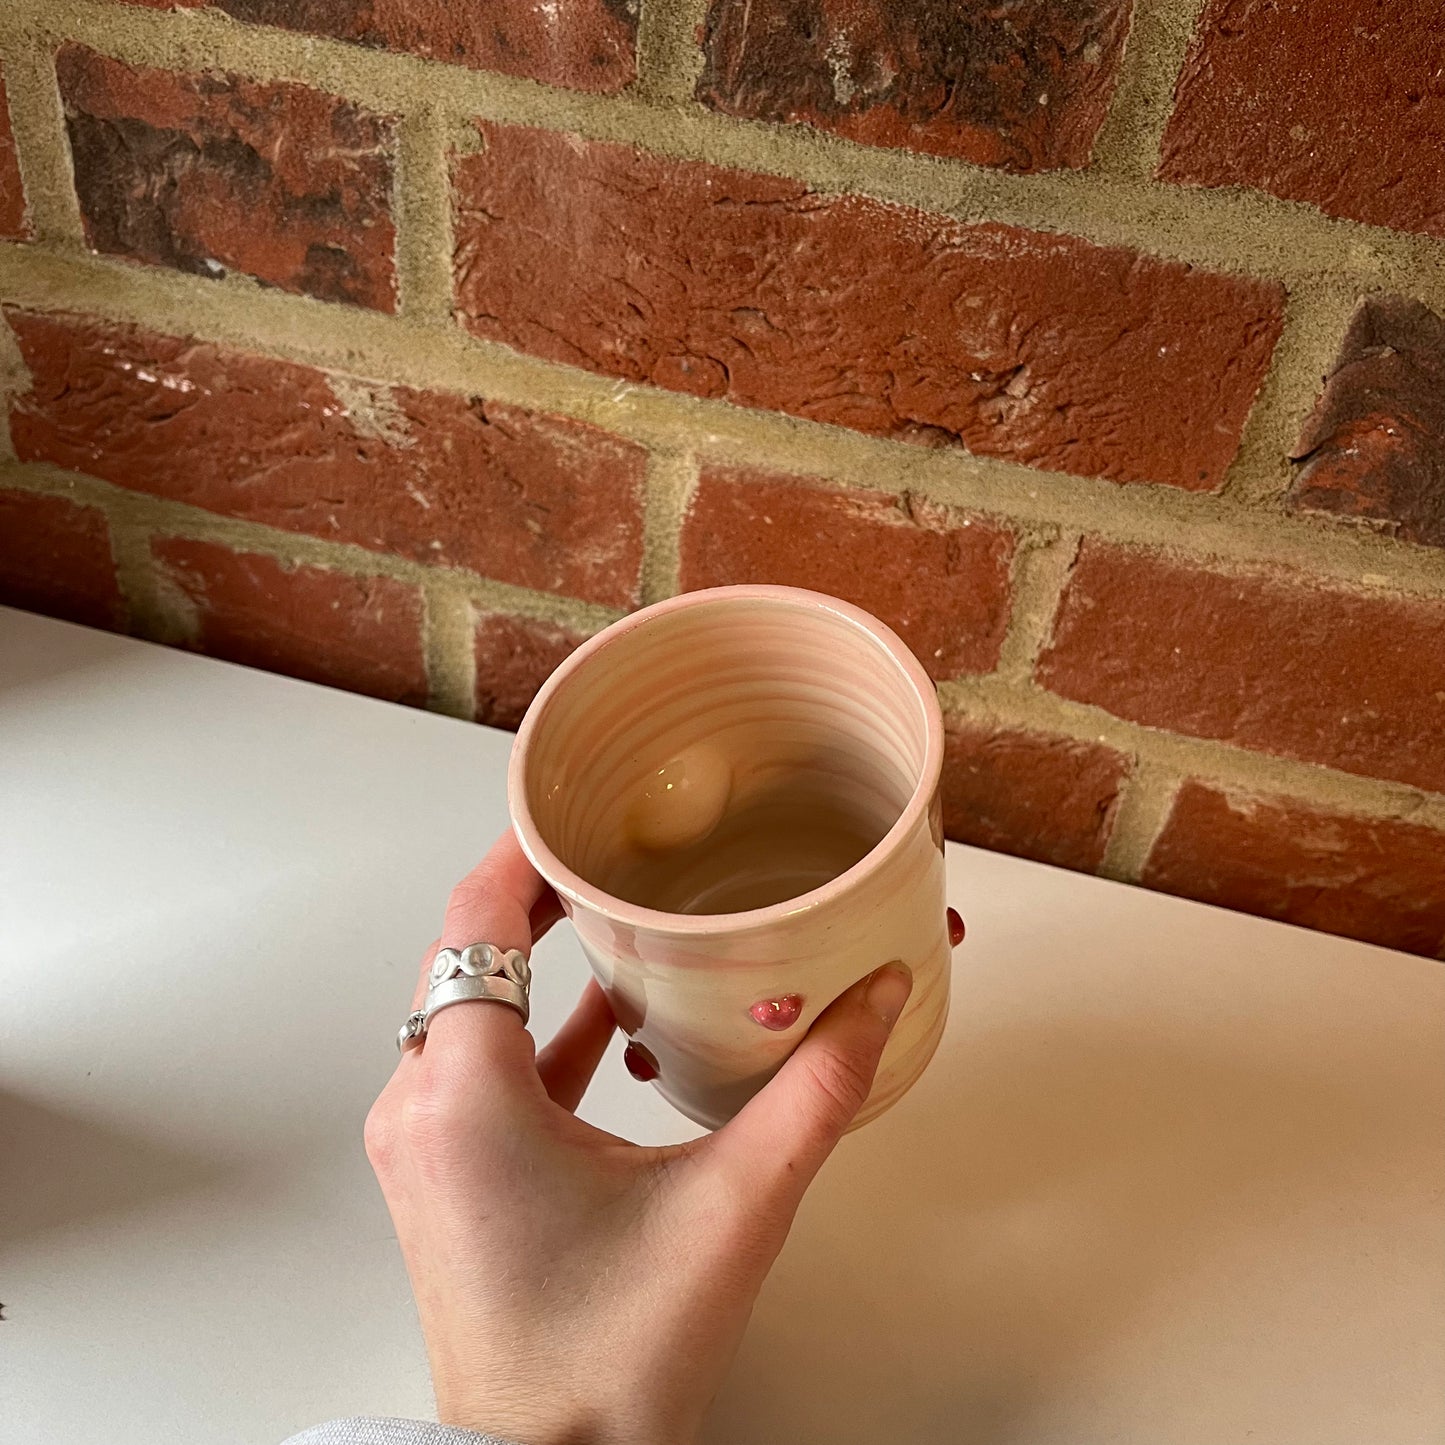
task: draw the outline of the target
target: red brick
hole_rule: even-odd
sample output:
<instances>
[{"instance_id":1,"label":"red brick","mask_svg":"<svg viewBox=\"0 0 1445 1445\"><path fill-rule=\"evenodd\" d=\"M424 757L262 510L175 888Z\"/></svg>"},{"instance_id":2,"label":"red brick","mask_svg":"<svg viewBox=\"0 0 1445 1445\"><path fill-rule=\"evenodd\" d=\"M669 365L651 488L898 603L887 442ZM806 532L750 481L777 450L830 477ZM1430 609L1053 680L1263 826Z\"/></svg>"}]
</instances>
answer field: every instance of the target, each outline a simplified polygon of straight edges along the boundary
<instances>
[{"instance_id":1,"label":"red brick","mask_svg":"<svg viewBox=\"0 0 1445 1445\"><path fill-rule=\"evenodd\" d=\"M1323 392L1291 456L1303 465L1289 496L1292 508L1366 519L1403 540L1445 547L1445 321L1419 303L1396 297L1366 299L1354 317Z\"/></svg>"},{"instance_id":2,"label":"red brick","mask_svg":"<svg viewBox=\"0 0 1445 1445\"><path fill-rule=\"evenodd\" d=\"M212 5L238 19L478 68L488 69L590 92L614 92L626 86L636 75L636 38L640 0L442 0L211 0ZM128 0L133 3L172 8L194 8L205 0Z\"/></svg>"},{"instance_id":3,"label":"red brick","mask_svg":"<svg viewBox=\"0 0 1445 1445\"><path fill-rule=\"evenodd\" d=\"M1115 817L1119 792L1129 767L1126 758L1105 746L1029 730L992 727L966 720L948 720L942 790L945 834L958 841L1077 870L1094 871L1101 863Z\"/></svg>"},{"instance_id":4,"label":"red brick","mask_svg":"<svg viewBox=\"0 0 1445 1445\"><path fill-rule=\"evenodd\" d=\"M419 589L387 578L359 578L313 566L291 564L209 543L173 537L154 540L151 551L167 582L182 593L193 612L195 648L215 657L398 702L423 705L428 692L422 640L422 607Z\"/></svg>"},{"instance_id":5,"label":"red brick","mask_svg":"<svg viewBox=\"0 0 1445 1445\"><path fill-rule=\"evenodd\" d=\"M1015 0L1007 6L937 4L937 0L712 0L704 33L705 67L697 88L698 99L724 113L771 121L803 122L867 144L908 148L1019 172L1085 166L1108 107L1129 23L1128 0Z\"/></svg>"},{"instance_id":6,"label":"red brick","mask_svg":"<svg viewBox=\"0 0 1445 1445\"><path fill-rule=\"evenodd\" d=\"M60 496L0 490L0 603L101 628L120 629L126 614L116 577L107 522L101 511Z\"/></svg>"},{"instance_id":7,"label":"red brick","mask_svg":"<svg viewBox=\"0 0 1445 1445\"><path fill-rule=\"evenodd\" d=\"M1378 0L1208 0L1179 78L1174 111L1164 134L1159 174L1166 179L1209 186L1247 185L1318 206L1335 216L1445 237L1445 88L1440 84L1441 14L1436 4L1385 4Z\"/></svg>"},{"instance_id":8,"label":"red brick","mask_svg":"<svg viewBox=\"0 0 1445 1445\"><path fill-rule=\"evenodd\" d=\"M969 225L855 196L823 197L797 182L663 158L563 134L486 125L487 152L457 159L457 297L464 321L475 334L605 374L930 445L953 445L1063 471L1206 490L1220 484L1279 332L1281 293L1275 285L993 223Z\"/></svg>"},{"instance_id":9,"label":"red brick","mask_svg":"<svg viewBox=\"0 0 1445 1445\"><path fill-rule=\"evenodd\" d=\"M590 634L525 617L492 613L478 617L475 634L476 686L475 713L477 720L500 728L515 729L543 681Z\"/></svg>"},{"instance_id":10,"label":"red brick","mask_svg":"<svg viewBox=\"0 0 1445 1445\"><path fill-rule=\"evenodd\" d=\"M868 610L896 630L936 679L993 670L1009 618L1013 534L991 521L954 512L920 498L810 485L800 479L763 472L713 467L704 470L682 526L680 542L680 580L684 591L734 583L771 583L803 587L836 595Z\"/></svg>"},{"instance_id":11,"label":"red brick","mask_svg":"<svg viewBox=\"0 0 1445 1445\"><path fill-rule=\"evenodd\" d=\"M213 277L236 269L285 290L392 312L395 308L394 228L390 212L394 123L338 97L299 84L251 81L231 74L182 74L124 64L70 43L57 55L57 74L64 103L77 192L88 241L94 250Z\"/></svg>"},{"instance_id":12,"label":"red brick","mask_svg":"<svg viewBox=\"0 0 1445 1445\"><path fill-rule=\"evenodd\" d=\"M1036 679L1055 692L1140 723L1437 790L1445 788L1445 602L1363 594L1282 572L1226 574L1166 556L1093 540L1085 542L1061 599L1051 643L1037 665Z\"/></svg>"},{"instance_id":13,"label":"red brick","mask_svg":"<svg viewBox=\"0 0 1445 1445\"><path fill-rule=\"evenodd\" d=\"M1338 814L1290 799L1251 797L1193 781L1184 784L1142 873L1145 885L1215 904L1433 957L1445 941L1445 834L1406 822Z\"/></svg>"},{"instance_id":14,"label":"red brick","mask_svg":"<svg viewBox=\"0 0 1445 1445\"><path fill-rule=\"evenodd\" d=\"M127 487L224 514L442 566L462 567L513 584L623 607L636 602L641 560L641 501L645 458L641 449L587 425L463 396L389 387L217 346L82 318L10 311L8 315L33 380L32 389L10 402L12 437L20 459L50 462Z\"/></svg>"},{"instance_id":15,"label":"red brick","mask_svg":"<svg viewBox=\"0 0 1445 1445\"><path fill-rule=\"evenodd\" d=\"M26 203L12 127L3 70L0 70L0 239L25 239L29 234Z\"/></svg>"}]
</instances>

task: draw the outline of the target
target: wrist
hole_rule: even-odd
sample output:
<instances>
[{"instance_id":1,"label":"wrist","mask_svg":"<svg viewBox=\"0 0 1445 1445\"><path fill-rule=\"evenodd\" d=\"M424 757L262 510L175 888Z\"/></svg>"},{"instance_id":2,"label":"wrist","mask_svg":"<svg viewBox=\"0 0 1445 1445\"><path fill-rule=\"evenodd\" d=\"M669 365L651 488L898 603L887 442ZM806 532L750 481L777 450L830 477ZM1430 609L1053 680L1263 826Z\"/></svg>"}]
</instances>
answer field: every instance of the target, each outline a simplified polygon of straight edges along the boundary
<instances>
[{"instance_id":1,"label":"wrist","mask_svg":"<svg viewBox=\"0 0 1445 1445\"><path fill-rule=\"evenodd\" d=\"M520 1445L602 1445L610 1438L601 1430L594 1410L571 1407L562 1390L538 1388L536 1399L514 1398L509 1390L478 1389L475 1381L453 1386L440 1379L435 1384L437 1419L441 1424L463 1428Z\"/></svg>"}]
</instances>

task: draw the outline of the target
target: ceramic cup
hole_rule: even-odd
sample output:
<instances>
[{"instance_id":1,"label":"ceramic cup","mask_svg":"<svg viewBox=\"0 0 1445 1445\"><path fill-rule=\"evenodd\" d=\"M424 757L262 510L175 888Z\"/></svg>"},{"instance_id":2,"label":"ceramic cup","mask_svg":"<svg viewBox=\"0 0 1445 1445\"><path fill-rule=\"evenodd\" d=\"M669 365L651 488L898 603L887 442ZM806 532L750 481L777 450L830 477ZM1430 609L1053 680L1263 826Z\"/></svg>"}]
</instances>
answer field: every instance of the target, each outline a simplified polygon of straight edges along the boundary
<instances>
[{"instance_id":1,"label":"ceramic cup","mask_svg":"<svg viewBox=\"0 0 1445 1445\"><path fill-rule=\"evenodd\" d=\"M942 722L932 681L896 634L862 610L823 594L782 587L734 586L684 594L630 615L584 643L544 683L517 733L509 770L509 807L522 848L557 892L630 1045L629 1065L685 1115L710 1128L726 1122L771 1077L819 1013L853 982L892 959L908 964L915 983L857 1123L867 1122L895 1102L918 1077L938 1043L948 1011L949 965L940 798Z\"/></svg>"}]
</instances>

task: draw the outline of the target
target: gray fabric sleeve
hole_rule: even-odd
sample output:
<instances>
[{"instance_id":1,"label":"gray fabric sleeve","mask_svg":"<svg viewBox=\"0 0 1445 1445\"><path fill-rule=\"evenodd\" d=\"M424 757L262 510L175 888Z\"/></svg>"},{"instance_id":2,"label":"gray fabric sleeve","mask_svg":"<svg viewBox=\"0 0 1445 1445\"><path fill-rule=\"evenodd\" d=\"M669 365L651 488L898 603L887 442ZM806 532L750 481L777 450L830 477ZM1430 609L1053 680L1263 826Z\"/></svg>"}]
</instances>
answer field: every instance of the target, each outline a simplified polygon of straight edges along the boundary
<instances>
[{"instance_id":1,"label":"gray fabric sleeve","mask_svg":"<svg viewBox=\"0 0 1445 1445\"><path fill-rule=\"evenodd\" d=\"M519 1445L494 1436L456 1427L418 1420L359 1417L327 1421L291 1437L282 1445Z\"/></svg>"}]
</instances>

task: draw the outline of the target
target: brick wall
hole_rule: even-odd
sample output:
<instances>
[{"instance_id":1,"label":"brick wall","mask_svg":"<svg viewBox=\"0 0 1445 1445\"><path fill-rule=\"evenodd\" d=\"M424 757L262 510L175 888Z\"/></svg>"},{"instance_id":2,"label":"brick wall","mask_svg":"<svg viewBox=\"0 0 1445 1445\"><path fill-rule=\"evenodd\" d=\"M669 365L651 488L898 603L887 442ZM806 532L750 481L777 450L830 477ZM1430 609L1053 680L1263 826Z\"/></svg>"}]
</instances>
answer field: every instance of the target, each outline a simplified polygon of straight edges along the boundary
<instances>
[{"instance_id":1,"label":"brick wall","mask_svg":"<svg viewBox=\"0 0 1445 1445\"><path fill-rule=\"evenodd\" d=\"M946 800L952 836L1422 953L1445 952L1445 93L1436 5L1356 0L616 0L9 0L0 23L0 393L0 597L13 603L508 727L572 646L628 609L685 588L752 579L806 584L856 600L896 626L935 676L950 723Z\"/></svg>"}]
</instances>

